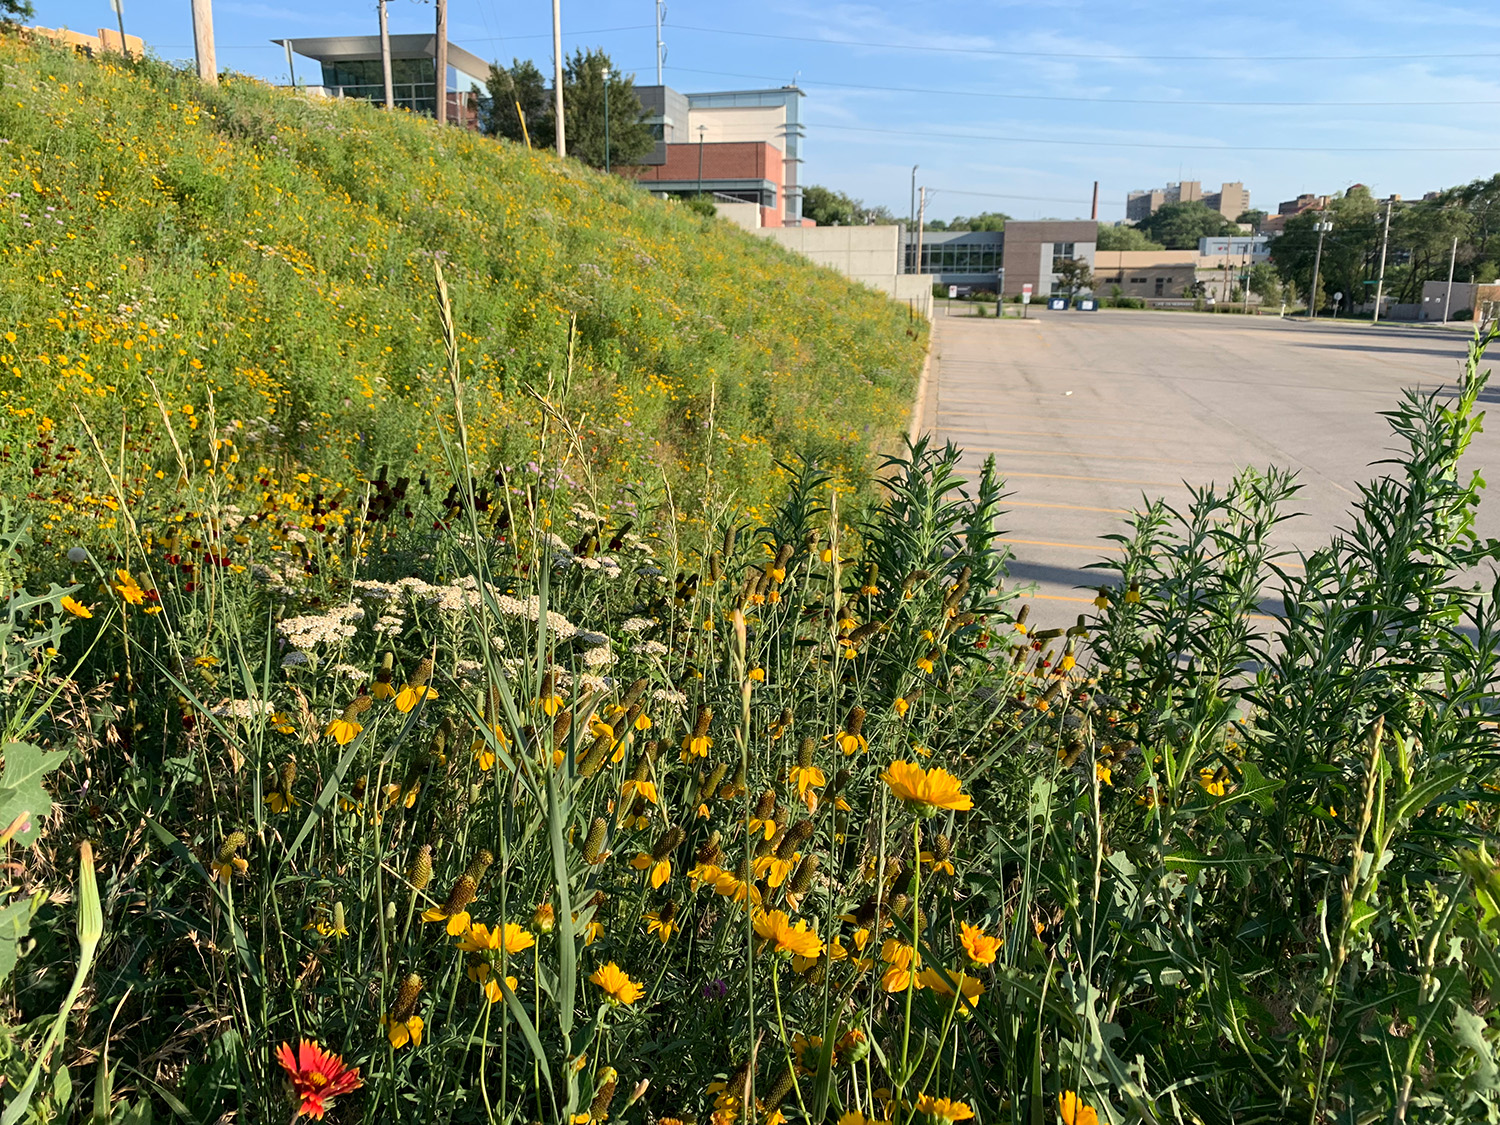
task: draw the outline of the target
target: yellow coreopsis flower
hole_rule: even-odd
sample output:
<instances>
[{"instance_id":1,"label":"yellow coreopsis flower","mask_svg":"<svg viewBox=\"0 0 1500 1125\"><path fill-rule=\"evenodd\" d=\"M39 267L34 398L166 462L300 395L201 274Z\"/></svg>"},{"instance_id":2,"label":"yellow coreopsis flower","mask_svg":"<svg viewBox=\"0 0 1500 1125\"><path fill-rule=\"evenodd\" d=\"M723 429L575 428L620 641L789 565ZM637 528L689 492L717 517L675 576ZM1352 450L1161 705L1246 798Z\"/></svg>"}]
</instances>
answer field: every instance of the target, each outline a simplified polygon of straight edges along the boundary
<instances>
[{"instance_id":1,"label":"yellow coreopsis flower","mask_svg":"<svg viewBox=\"0 0 1500 1125\"><path fill-rule=\"evenodd\" d=\"M924 771L919 765L897 760L880 777L901 800L919 817L931 816L941 809L967 811L973 808L972 799L961 791L961 784L957 778L940 768Z\"/></svg>"},{"instance_id":2,"label":"yellow coreopsis flower","mask_svg":"<svg viewBox=\"0 0 1500 1125\"><path fill-rule=\"evenodd\" d=\"M961 942L970 960L975 964L993 964L998 950L1003 943L1003 939L989 936L977 927L966 922L961 924Z\"/></svg>"},{"instance_id":3,"label":"yellow coreopsis flower","mask_svg":"<svg viewBox=\"0 0 1500 1125\"><path fill-rule=\"evenodd\" d=\"M1059 1117L1064 1125L1099 1125L1096 1111L1082 1101L1073 1090L1061 1092L1058 1097Z\"/></svg>"},{"instance_id":4,"label":"yellow coreopsis flower","mask_svg":"<svg viewBox=\"0 0 1500 1125\"><path fill-rule=\"evenodd\" d=\"M935 1098L928 1095L920 1095L916 1108L917 1112L950 1124L971 1119L975 1116L974 1111L964 1102L941 1098Z\"/></svg>"},{"instance_id":5,"label":"yellow coreopsis flower","mask_svg":"<svg viewBox=\"0 0 1500 1125\"><path fill-rule=\"evenodd\" d=\"M946 975L936 969L928 968L919 973L919 982L923 986L942 996L952 996L955 990L949 983L947 977L951 977L957 985L961 997L960 1008L965 1012L972 1010L976 1002L985 990L979 979L956 969Z\"/></svg>"},{"instance_id":6,"label":"yellow coreopsis flower","mask_svg":"<svg viewBox=\"0 0 1500 1125\"><path fill-rule=\"evenodd\" d=\"M126 603L133 605L142 605L145 600L145 593L127 569L118 569L115 573L117 583L112 587Z\"/></svg>"},{"instance_id":7,"label":"yellow coreopsis flower","mask_svg":"<svg viewBox=\"0 0 1500 1125\"><path fill-rule=\"evenodd\" d=\"M805 919L793 924L785 911L775 910L768 912L756 912L753 923L755 931L775 953L814 958L823 951L823 942L814 931L810 930Z\"/></svg>"},{"instance_id":8,"label":"yellow coreopsis flower","mask_svg":"<svg viewBox=\"0 0 1500 1125\"><path fill-rule=\"evenodd\" d=\"M59 603L62 609L75 616L86 619L91 618L93 615L90 608L80 603L71 597L66 595L61 598Z\"/></svg>"},{"instance_id":9,"label":"yellow coreopsis flower","mask_svg":"<svg viewBox=\"0 0 1500 1125\"><path fill-rule=\"evenodd\" d=\"M589 977L590 982L597 986L605 993L607 1002L613 1005L632 1005L645 994L644 988L639 984L631 980L629 976L614 963L610 962L597 970Z\"/></svg>"}]
</instances>

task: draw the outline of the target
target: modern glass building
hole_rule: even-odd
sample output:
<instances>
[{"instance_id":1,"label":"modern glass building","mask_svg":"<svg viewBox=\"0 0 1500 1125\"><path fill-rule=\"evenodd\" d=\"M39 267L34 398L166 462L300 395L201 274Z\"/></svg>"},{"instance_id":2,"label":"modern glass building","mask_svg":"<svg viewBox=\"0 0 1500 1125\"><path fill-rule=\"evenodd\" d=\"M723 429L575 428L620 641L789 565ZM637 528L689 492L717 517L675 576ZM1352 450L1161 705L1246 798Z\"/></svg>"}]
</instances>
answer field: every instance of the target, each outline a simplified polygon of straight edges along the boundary
<instances>
[{"instance_id":1,"label":"modern glass building","mask_svg":"<svg viewBox=\"0 0 1500 1125\"><path fill-rule=\"evenodd\" d=\"M972 285L998 291L1003 269L1004 231L923 231L920 267L916 260L917 240L915 231L907 230L903 239L903 272L933 275L940 283Z\"/></svg>"},{"instance_id":2,"label":"modern glass building","mask_svg":"<svg viewBox=\"0 0 1500 1125\"><path fill-rule=\"evenodd\" d=\"M315 61L320 67L318 85L330 96L362 99L384 105L384 81L379 36L346 36L326 38L272 40L292 53ZM428 116L436 116L436 36L420 34L390 35L392 62L392 92L394 105ZM477 106L471 92L473 86L484 92L490 64L450 41L447 48L448 64L444 86L450 106L450 119L472 124ZM298 78L293 66L293 84Z\"/></svg>"}]
</instances>

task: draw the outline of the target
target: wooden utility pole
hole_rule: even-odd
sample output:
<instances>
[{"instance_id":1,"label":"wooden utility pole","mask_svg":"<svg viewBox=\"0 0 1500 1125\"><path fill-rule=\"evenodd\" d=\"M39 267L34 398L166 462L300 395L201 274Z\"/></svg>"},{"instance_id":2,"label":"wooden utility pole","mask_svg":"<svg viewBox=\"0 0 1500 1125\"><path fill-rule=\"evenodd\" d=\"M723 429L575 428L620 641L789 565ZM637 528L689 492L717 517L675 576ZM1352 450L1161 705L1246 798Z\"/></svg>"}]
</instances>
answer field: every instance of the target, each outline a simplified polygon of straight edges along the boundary
<instances>
[{"instance_id":1,"label":"wooden utility pole","mask_svg":"<svg viewBox=\"0 0 1500 1125\"><path fill-rule=\"evenodd\" d=\"M1380 308L1383 292L1383 287L1385 276L1390 223L1394 200L1394 195L1388 199L1382 241L1380 263L1372 324L1378 323L1380 316Z\"/></svg>"},{"instance_id":2,"label":"wooden utility pole","mask_svg":"<svg viewBox=\"0 0 1500 1125\"><path fill-rule=\"evenodd\" d=\"M553 18L554 94L555 136L556 153L560 157L566 156L565 117L563 86L563 60L560 9L560 0L552 0Z\"/></svg>"},{"instance_id":3,"label":"wooden utility pole","mask_svg":"<svg viewBox=\"0 0 1500 1125\"><path fill-rule=\"evenodd\" d=\"M1451 293L1456 262L1456 253L1458 238L1456 235L1453 240L1447 286L1444 299L1443 324L1448 322L1450 309Z\"/></svg>"},{"instance_id":4,"label":"wooden utility pole","mask_svg":"<svg viewBox=\"0 0 1500 1125\"><path fill-rule=\"evenodd\" d=\"M386 0L378 0L380 46L383 73L385 106L389 111L394 107L391 50L389 34L387 6Z\"/></svg>"},{"instance_id":5,"label":"wooden utility pole","mask_svg":"<svg viewBox=\"0 0 1500 1125\"><path fill-rule=\"evenodd\" d=\"M436 119L439 125L447 122L447 0L436 0L436 41L435 48L436 92Z\"/></svg>"},{"instance_id":6,"label":"wooden utility pole","mask_svg":"<svg viewBox=\"0 0 1500 1125\"><path fill-rule=\"evenodd\" d=\"M215 52L211 0L192 0L191 6L195 45L195 52L198 75L201 81L210 86L216 86L218 81Z\"/></svg>"}]
</instances>

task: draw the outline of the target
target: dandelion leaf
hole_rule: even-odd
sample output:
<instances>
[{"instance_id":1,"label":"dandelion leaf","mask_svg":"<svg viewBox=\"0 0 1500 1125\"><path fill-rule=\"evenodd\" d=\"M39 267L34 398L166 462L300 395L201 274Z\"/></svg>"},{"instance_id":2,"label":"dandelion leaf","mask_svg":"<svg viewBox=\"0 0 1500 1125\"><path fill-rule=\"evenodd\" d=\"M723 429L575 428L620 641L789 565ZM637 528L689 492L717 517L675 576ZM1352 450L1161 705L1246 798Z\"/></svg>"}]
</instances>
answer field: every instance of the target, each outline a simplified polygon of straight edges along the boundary
<instances>
[{"instance_id":1,"label":"dandelion leaf","mask_svg":"<svg viewBox=\"0 0 1500 1125\"><path fill-rule=\"evenodd\" d=\"M39 834L42 820L52 809L51 797L41 783L45 776L60 765L67 755L59 751L45 751L31 743L11 742L3 745L4 769L0 776L0 832L20 820L20 825L12 840L23 846L34 843Z\"/></svg>"}]
</instances>

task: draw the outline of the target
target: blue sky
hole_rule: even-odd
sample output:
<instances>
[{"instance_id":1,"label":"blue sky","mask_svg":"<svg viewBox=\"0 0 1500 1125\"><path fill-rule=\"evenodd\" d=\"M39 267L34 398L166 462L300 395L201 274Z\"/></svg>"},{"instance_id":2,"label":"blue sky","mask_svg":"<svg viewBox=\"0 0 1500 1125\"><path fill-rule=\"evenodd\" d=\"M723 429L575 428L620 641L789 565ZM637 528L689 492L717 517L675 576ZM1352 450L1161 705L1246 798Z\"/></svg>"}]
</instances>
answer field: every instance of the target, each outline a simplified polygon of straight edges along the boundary
<instances>
[{"instance_id":1,"label":"blue sky","mask_svg":"<svg viewBox=\"0 0 1500 1125\"><path fill-rule=\"evenodd\" d=\"M795 79L807 92L804 182L825 184L904 215L909 206L912 164L929 189L932 218L997 209L1022 218L1087 216L1092 181L1100 180L1101 219L1122 218L1126 191L1183 179L1244 181L1256 206L1268 209L1302 191L1329 192L1359 182L1407 197L1500 172L1500 9L1491 3L1360 0L1242 5L1040 0L925 0L823 4L770 0L757 4L670 0L665 27L668 85L688 91L779 85ZM285 83L286 59L272 38L375 32L374 0L214 0L219 64ZM547 70L551 21L550 0L450 0L450 38L487 59L534 58ZM644 84L655 80L654 0L563 0L564 47L600 46ZM165 59L189 59L193 52L189 0L124 0L127 29ZM38 23L89 31L114 23L108 0L33 0ZM389 0L393 33L431 30L434 7L418 0Z\"/></svg>"}]
</instances>

